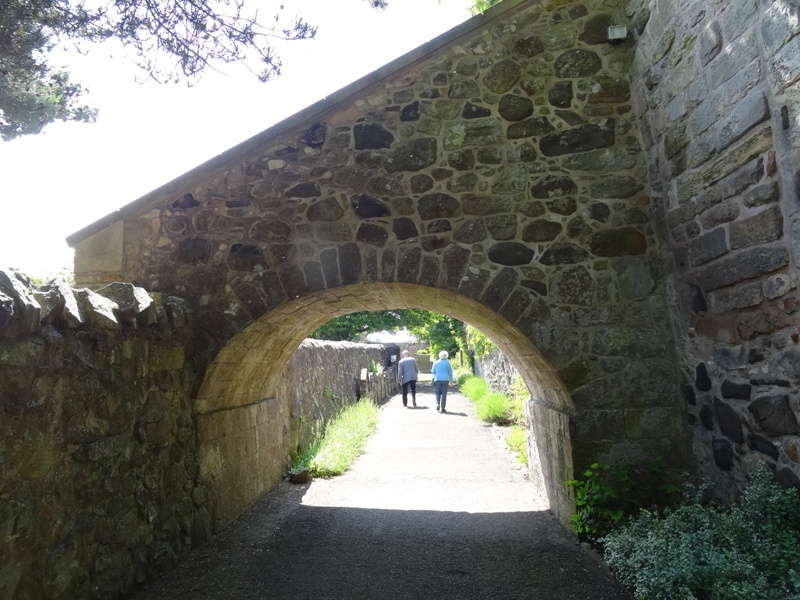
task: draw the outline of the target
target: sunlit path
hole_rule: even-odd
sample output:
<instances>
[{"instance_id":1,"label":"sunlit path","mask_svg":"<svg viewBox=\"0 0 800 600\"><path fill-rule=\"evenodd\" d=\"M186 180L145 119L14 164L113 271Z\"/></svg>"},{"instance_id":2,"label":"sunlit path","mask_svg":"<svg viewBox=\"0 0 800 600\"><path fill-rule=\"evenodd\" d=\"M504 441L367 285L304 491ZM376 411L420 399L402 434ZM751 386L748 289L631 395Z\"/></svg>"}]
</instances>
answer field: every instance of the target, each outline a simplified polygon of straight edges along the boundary
<instances>
[{"instance_id":1,"label":"sunlit path","mask_svg":"<svg viewBox=\"0 0 800 600\"><path fill-rule=\"evenodd\" d=\"M187 562L136 596L136 600L183 598L218 600L223 598L320 599L460 599L513 598L619 600L631 597L581 552L577 544L550 513L495 431L475 419L471 402L453 391L448 396L448 413L437 413L430 386L419 386L416 408L403 408L398 395L382 407L379 429L364 453L343 476L299 486L282 483L229 528L193 553Z\"/></svg>"},{"instance_id":2,"label":"sunlit path","mask_svg":"<svg viewBox=\"0 0 800 600\"><path fill-rule=\"evenodd\" d=\"M336 506L406 510L434 510L454 512L483 513L534 511L547 510L547 503L525 479L521 465L515 465L497 433L474 418L474 405L465 397L452 391L448 394L447 413L436 413L434 396L430 385L419 385L416 408L404 408L397 397L383 407L379 430L347 476L347 480L335 479L317 482L304 497L303 504L323 507L326 502Z\"/></svg>"}]
</instances>

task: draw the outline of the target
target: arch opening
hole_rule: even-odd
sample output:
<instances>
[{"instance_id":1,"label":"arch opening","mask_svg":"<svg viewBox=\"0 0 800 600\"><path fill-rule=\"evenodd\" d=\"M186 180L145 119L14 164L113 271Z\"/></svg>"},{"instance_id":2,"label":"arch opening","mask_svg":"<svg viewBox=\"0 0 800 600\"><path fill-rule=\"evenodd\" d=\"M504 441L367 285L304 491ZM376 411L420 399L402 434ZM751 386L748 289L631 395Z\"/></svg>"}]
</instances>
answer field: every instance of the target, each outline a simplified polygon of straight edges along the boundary
<instances>
[{"instance_id":1,"label":"arch opening","mask_svg":"<svg viewBox=\"0 0 800 600\"><path fill-rule=\"evenodd\" d=\"M354 312L408 308L423 309L447 315L477 327L506 355L522 377L530 393L526 407L531 477L548 499L552 512L566 525L570 522L574 506L567 482L572 478L572 459L569 420L574 410L569 394L554 368L532 342L500 315L478 302L454 292L415 284L395 283L362 283L315 292L285 303L266 313L227 342L209 368L196 398L194 410L197 423L201 475L209 489L218 525L230 521L281 480L289 450L285 443L286 432L300 416L284 399L283 374L286 366L295 351L309 334L333 318Z\"/></svg>"}]
</instances>

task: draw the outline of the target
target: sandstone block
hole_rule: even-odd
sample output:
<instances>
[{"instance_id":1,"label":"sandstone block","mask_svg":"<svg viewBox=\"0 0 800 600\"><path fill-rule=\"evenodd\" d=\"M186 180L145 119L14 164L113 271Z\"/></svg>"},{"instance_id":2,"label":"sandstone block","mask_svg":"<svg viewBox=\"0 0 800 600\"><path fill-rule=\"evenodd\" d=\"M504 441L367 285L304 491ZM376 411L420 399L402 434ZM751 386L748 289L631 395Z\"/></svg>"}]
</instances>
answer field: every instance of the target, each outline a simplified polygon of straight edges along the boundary
<instances>
[{"instance_id":1,"label":"sandstone block","mask_svg":"<svg viewBox=\"0 0 800 600\"><path fill-rule=\"evenodd\" d=\"M788 264L788 254L784 248L776 247L761 247L743 251L732 257L717 261L692 277L703 290L709 291L768 274Z\"/></svg>"},{"instance_id":2,"label":"sandstone block","mask_svg":"<svg viewBox=\"0 0 800 600\"><path fill-rule=\"evenodd\" d=\"M602 67L602 62L599 56L593 51L581 49L567 51L561 54L554 63L556 75L561 78L571 78L588 77L597 73Z\"/></svg>"},{"instance_id":3,"label":"sandstone block","mask_svg":"<svg viewBox=\"0 0 800 600\"><path fill-rule=\"evenodd\" d=\"M731 470L734 465L734 454L732 445L727 439L712 439L712 449L714 460L718 467L724 470Z\"/></svg>"},{"instance_id":4,"label":"sandstone block","mask_svg":"<svg viewBox=\"0 0 800 600\"><path fill-rule=\"evenodd\" d=\"M615 141L615 119L605 119L600 122L582 125L568 130L543 136L539 144L540 151L546 156L556 156L568 154L574 154L613 146Z\"/></svg>"},{"instance_id":5,"label":"sandstone block","mask_svg":"<svg viewBox=\"0 0 800 600\"><path fill-rule=\"evenodd\" d=\"M771 437L776 437L786 435L798 435L797 419L790 406L788 396L783 395L760 398L749 405L749 409L758 425L765 434Z\"/></svg>"},{"instance_id":6,"label":"sandstone block","mask_svg":"<svg viewBox=\"0 0 800 600\"><path fill-rule=\"evenodd\" d=\"M500 242L491 246L488 251L488 257L491 261L501 265L512 266L525 265L530 263L535 253L528 246L515 242Z\"/></svg>"},{"instance_id":7,"label":"sandstone block","mask_svg":"<svg viewBox=\"0 0 800 600\"><path fill-rule=\"evenodd\" d=\"M374 124L358 124L353 127L353 134L356 150L362 150L390 148L394 140L394 135L385 129L382 125L373 123Z\"/></svg>"},{"instance_id":8,"label":"sandstone block","mask_svg":"<svg viewBox=\"0 0 800 600\"><path fill-rule=\"evenodd\" d=\"M438 157L438 143L436 138L423 138L401 143L395 145L386 157L385 164L387 173L394 173L402 171L419 171L435 163Z\"/></svg>"},{"instance_id":9,"label":"sandstone block","mask_svg":"<svg viewBox=\"0 0 800 600\"><path fill-rule=\"evenodd\" d=\"M689 254L690 266L695 267L706 263L728 252L727 240L724 228L718 227L712 231L691 241L689 245Z\"/></svg>"},{"instance_id":10,"label":"sandstone block","mask_svg":"<svg viewBox=\"0 0 800 600\"><path fill-rule=\"evenodd\" d=\"M781 238L783 234L783 217L779 206L773 205L763 210L754 216L734 222L730 227L730 234L731 248L736 249L765 244Z\"/></svg>"},{"instance_id":11,"label":"sandstone block","mask_svg":"<svg viewBox=\"0 0 800 600\"><path fill-rule=\"evenodd\" d=\"M734 110L730 112L719 126L718 137L719 149L724 149L758 124L768 119L770 115L766 99L763 93L759 91L751 94L746 98L736 104Z\"/></svg>"}]
</instances>

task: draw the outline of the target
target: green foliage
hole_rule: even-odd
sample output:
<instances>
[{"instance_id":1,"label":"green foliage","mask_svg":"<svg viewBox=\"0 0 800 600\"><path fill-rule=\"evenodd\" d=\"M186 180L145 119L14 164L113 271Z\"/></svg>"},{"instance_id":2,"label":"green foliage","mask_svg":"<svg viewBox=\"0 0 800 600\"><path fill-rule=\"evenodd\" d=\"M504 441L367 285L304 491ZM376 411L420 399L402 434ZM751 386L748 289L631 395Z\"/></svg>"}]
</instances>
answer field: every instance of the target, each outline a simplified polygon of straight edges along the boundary
<instances>
[{"instance_id":1,"label":"green foliage","mask_svg":"<svg viewBox=\"0 0 800 600\"><path fill-rule=\"evenodd\" d=\"M436 350L445 349L452 354L458 350L458 344L453 341L453 335L451 331L452 323L460 324L460 322L430 311L418 309L397 309L395 310L369 311L355 312L335 318L313 332L310 337L334 341L355 341L370 333L382 331L397 331L405 328L432 347L439 345Z\"/></svg>"},{"instance_id":2,"label":"green foliage","mask_svg":"<svg viewBox=\"0 0 800 600\"><path fill-rule=\"evenodd\" d=\"M754 475L738 506L728 507L702 504L695 498L661 514L653 510L645 510L623 527L604 537L605 557L619 579L633 590L639 600L800 600L800 502L796 488L782 489L768 470L762 466Z\"/></svg>"},{"instance_id":3,"label":"green foliage","mask_svg":"<svg viewBox=\"0 0 800 600\"><path fill-rule=\"evenodd\" d=\"M472 4L468 6L468 9L472 15L476 15L481 13L485 11L492 6L500 2L502 0L475 0Z\"/></svg>"},{"instance_id":4,"label":"green foliage","mask_svg":"<svg viewBox=\"0 0 800 600\"><path fill-rule=\"evenodd\" d=\"M71 264L56 270L45 271L41 271L35 274L30 275L30 279L33 285L37 287L42 287L47 285L57 279L61 279L70 287L75 287L74 270Z\"/></svg>"},{"instance_id":5,"label":"green foliage","mask_svg":"<svg viewBox=\"0 0 800 600\"><path fill-rule=\"evenodd\" d=\"M312 333L312 338L339 341L355 341L369 333L381 331L397 331L405 328L425 344L430 350L432 356L437 356L441 350L445 350L454 357L464 345L464 325L461 321L430 311L419 309L398 309L393 310L362 312L353 313L333 319Z\"/></svg>"},{"instance_id":6,"label":"green foliage","mask_svg":"<svg viewBox=\"0 0 800 600\"><path fill-rule=\"evenodd\" d=\"M521 426L514 426L511 430L510 434L504 438L507 444L515 453L520 463L527 465L529 461L528 457L527 440L527 430Z\"/></svg>"},{"instance_id":7,"label":"green foliage","mask_svg":"<svg viewBox=\"0 0 800 600\"><path fill-rule=\"evenodd\" d=\"M401 310L391 311L365 311L348 314L333 319L312 333L311 338L335 341L354 341L369 333L381 331L395 331L405 328L407 319L412 315L405 315L406 311Z\"/></svg>"},{"instance_id":8,"label":"green foliage","mask_svg":"<svg viewBox=\"0 0 800 600\"><path fill-rule=\"evenodd\" d=\"M329 400L333 403L337 403L339 400L338 396L336 396L331 388L327 386L325 386L323 392L323 397L327 398Z\"/></svg>"},{"instance_id":9,"label":"green foliage","mask_svg":"<svg viewBox=\"0 0 800 600\"><path fill-rule=\"evenodd\" d=\"M468 324L465 327L465 335L466 347L469 353L471 353L478 358L488 355L491 352L496 349L496 346L479 330Z\"/></svg>"},{"instance_id":10,"label":"green foliage","mask_svg":"<svg viewBox=\"0 0 800 600\"><path fill-rule=\"evenodd\" d=\"M567 483L575 489L576 512L573 516L573 527L580 536L595 542L626 522L643 508L659 505L663 506L673 500L677 487L665 479L666 467L661 459L653 459L638 465L623 464L613 465L596 463L584 472L584 478L577 480L571 480Z\"/></svg>"},{"instance_id":11,"label":"green foliage","mask_svg":"<svg viewBox=\"0 0 800 600\"><path fill-rule=\"evenodd\" d=\"M451 357L456 356L463 344L464 326L462 322L447 316L436 313L427 311L430 318L421 326L412 324L408 329L419 338L425 341L426 345L430 348L431 356L438 358L439 351L446 350Z\"/></svg>"},{"instance_id":12,"label":"green foliage","mask_svg":"<svg viewBox=\"0 0 800 600\"><path fill-rule=\"evenodd\" d=\"M464 381L470 377L474 376L470 368L466 365L455 365L453 368L453 378L455 383L460 386L462 385Z\"/></svg>"},{"instance_id":13,"label":"green foliage","mask_svg":"<svg viewBox=\"0 0 800 600\"><path fill-rule=\"evenodd\" d=\"M378 424L378 407L372 401L365 399L353 405L347 407L333 420L328 424L317 453L311 460L309 465L310 475L324 477L342 474L362 452L365 445L370 436L376 431Z\"/></svg>"},{"instance_id":14,"label":"green foliage","mask_svg":"<svg viewBox=\"0 0 800 600\"><path fill-rule=\"evenodd\" d=\"M342 474L362 452L367 441L377 428L378 422L378 406L368 399L362 399L358 403L348 406L329 422L323 433L321 427L317 425L311 435L310 441L298 454L292 462L291 472L307 467L312 476L327 477Z\"/></svg>"},{"instance_id":15,"label":"green foliage","mask_svg":"<svg viewBox=\"0 0 800 600\"><path fill-rule=\"evenodd\" d=\"M503 394L495 392L487 392L478 398L476 402L476 414L480 420L503 425L510 423L508 412L508 398Z\"/></svg>"},{"instance_id":16,"label":"green foliage","mask_svg":"<svg viewBox=\"0 0 800 600\"><path fill-rule=\"evenodd\" d=\"M505 425L512 423L513 419L510 409L510 403L508 397L503 394L491 391L484 379L474 375L463 375L458 381L461 392L476 404L476 415L482 421Z\"/></svg>"},{"instance_id":17,"label":"green foliage","mask_svg":"<svg viewBox=\"0 0 800 600\"><path fill-rule=\"evenodd\" d=\"M464 378L463 382L459 382L460 389L463 394L468 397L471 401L476 402L484 395L488 392L488 387L485 381L481 378L474 375L470 375Z\"/></svg>"},{"instance_id":18,"label":"green foliage","mask_svg":"<svg viewBox=\"0 0 800 600\"><path fill-rule=\"evenodd\" d=\"M277 4L276 14L262 14L243 1L211 0L99 0L87 3L68 0L4 0L0 5L0 137L7 141L23 135L39 133L46 125L55 121L94 122L97 110L80 104L79 100L84 91L80 85L71 83L67 72L51 63L50 54L53 49L87 51L85 44L115 39L124 46L126 55L140 67L147 77L159 82L196 81L206 69L233 62L243 63L260 81L267 81L280 74L282 63L275 50L274 41L315 38L316 28L299 17L286 18L284 4ZM366 0L375 8L384 8L387 0Z\"/></svg>"}]
</instances>

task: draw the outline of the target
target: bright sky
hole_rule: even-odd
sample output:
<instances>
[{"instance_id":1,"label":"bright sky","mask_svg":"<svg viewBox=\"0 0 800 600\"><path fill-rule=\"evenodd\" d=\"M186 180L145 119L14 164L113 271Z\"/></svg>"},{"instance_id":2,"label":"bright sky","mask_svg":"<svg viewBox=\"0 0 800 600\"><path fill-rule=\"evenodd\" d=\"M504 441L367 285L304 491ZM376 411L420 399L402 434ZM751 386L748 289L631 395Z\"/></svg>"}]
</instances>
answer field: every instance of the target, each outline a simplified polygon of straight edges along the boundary
<instances>
[{"instance_id":1,"label":"bright sky","mask_svg":"<svg viewBox=\"0 0 800 600\"><path fill-rule=\"evenodd\" d=\"M75 55L69 67L73 79L90 89L86 102L100 109L97 124L55 123L41 134L0 143L0 267L16 267L32 275L52 275L71 262L72 252L64 242L65 237L120 207L332 93L468 19L467 0L389 0L389 9L377 12L362 0L287 0L287 10L319 26L316 40L289 43L281 52L284 73L278 80L263 85L243 69L225 66L228 75L210 73L193 87L136 82L137 70L128 59L109 45L95 48L85 56Z\"/></svg>"}]
</instances>

